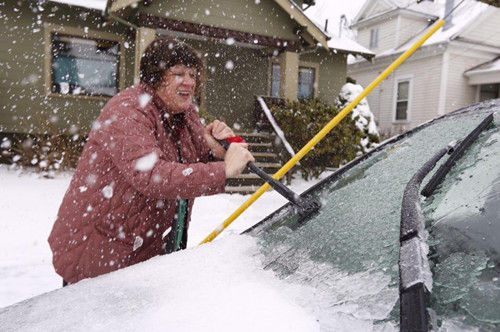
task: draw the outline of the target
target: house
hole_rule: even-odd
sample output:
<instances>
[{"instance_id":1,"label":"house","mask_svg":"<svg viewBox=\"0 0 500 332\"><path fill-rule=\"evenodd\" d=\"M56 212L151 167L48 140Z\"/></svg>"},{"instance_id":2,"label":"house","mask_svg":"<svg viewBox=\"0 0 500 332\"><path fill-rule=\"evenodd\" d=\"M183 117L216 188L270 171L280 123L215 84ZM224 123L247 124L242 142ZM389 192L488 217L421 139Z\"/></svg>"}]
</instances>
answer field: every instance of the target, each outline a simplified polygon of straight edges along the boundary
<instances>
[{"instance_id":1,"label":"house","mask_svg":"<svg viewBox=\"0 0 500 332\"><path fill-rule=\"evenodd\" d=\"M89 9L63 1L9 0L0 5L1 38L0 59L0 133L40 133L61 132L86 134L106 101L117 92L138 81L140 56L149 42L157 36L171 36L190 44L201 52L207 69L206 80L199 103L201 111L223 119L236 129L254 131L256 122L255 96L260 95L292 99L315 96L329 101L337 95L346 78L346 54L374 55L359 46L332 40L303 13L302 6L311 5L314 1L275 0L271 1L241 0L214 1L210 0L152 0L146 1L122 0L108 1L102 10Z\"/></svg>"},{"instance_id":2,"label":"house","mask_svg":"<svg viewBox=\"0 0 500 332\"><path fill-rule=\"evenodd\" d=\"M198 103L202 117L222 119L244 136L250 144L258 165L271 174L281 167L272 146L272 132L254 133L258 129L270 130L271 126L263 127L264 114L255 97L264 96L291 99L317 97L332 104L346 78L347 54L371 57L373 53L357 44L329 36L305 15L302 8L314 4L313 0L219 0L95 0L87 2L71 0L8 0L0 4L0 22L3 28L0 32L0 131L0 162L9 162L19 154L12 147L15 142L25 142L26 135L55 134L69 135L43 146L39 158L26 157L27 163L33 165L45 158L48 153L42 152L67 137L79 139L86 136L104 104L115 94L138 81L140 59L144 50L157 35L173 37L191 45L200 52L206 68L205 80ZM241 178L229 180L225 191L251 192L261 180L254 174L242 174ZM76 160L78 150L71 154L71 160ZM32 154L34 150L29 142L28 151Z\"/></svg>"},{"instance_id":3,"label":"house","mask_svg":"<svg viewBox=\"0 0 500 332\"><path fill-rule=\"evenodd\" d=\"M352 28L357 29L357 41L374 52L376 56L370 62L360 59L348 65L348 74L365 87L422 35L426 28L458 6L446 19L445 25L432 36L409 58L367 96L370 107L375 116L380 132L394 134L414 127L437 116L475 102L500 97L500 24L500 9L474 0L466 0L462 3L457 0L431 0L421 1L397 0L367 0L353 21Z\"/></svg>"}]
</instances>

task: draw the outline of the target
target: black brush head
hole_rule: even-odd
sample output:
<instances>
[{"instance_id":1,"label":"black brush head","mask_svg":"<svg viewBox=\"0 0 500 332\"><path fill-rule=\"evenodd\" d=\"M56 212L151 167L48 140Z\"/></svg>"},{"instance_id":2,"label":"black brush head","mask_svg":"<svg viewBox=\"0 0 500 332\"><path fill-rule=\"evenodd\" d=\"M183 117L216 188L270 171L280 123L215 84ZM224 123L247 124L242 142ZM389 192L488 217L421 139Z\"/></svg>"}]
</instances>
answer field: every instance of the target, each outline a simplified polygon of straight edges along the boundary
<instances>
[{"instance_id":1,"label":"black brush head","mask_svg":"<svg viewBox=\"0 0 500 332\"><path fill-rule=\"evenodd\" d=\"M318 201L302 199L301 202L301 206L296 208L297 213L299 218L299 223L302 223L314 216L318 213L321 207L321 205Z\"/></svg>"}]
</instances>

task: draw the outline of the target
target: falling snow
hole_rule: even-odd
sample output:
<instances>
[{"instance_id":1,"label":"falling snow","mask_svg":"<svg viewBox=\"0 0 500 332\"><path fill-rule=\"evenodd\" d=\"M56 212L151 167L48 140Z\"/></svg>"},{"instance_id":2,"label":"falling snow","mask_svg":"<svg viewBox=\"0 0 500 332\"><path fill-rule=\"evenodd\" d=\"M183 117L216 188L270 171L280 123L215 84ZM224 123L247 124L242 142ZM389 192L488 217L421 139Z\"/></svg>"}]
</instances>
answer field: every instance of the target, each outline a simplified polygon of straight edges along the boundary
<instances>
[{"instance_id":1,"label":"falling snow","mask_svg":"<svg viewBox=\"0 0 500 332\"><path fill-rule=\"evenodd\" d=\"M108 199L112 198L113 194L113 185L107 185L102 189L102 193L104 197Z\"/></svg>"},{"instance_id":2,"label":"falling snow","mask_svg":"<svg viewBox=\"0 0 500 332\"><path fill-rule=\"evenodd\" d=\"M188 176L193 173L193 169L190 167L185 169L182 172L182 173L184 176Z\"/></svg>"},{"instance_id":3,"label":"falling snow","mask_svg":"<svg viewBox=\"0 0 500 332\"><path fill-rule=\"evenodd\" d=\"M139 171L145 172L150 171L154 167L157 162L159 158L156 152L152 152L138 159L135 165L135 169Z\"/></svg>"},{"instance_id":4,"label":"falling snow","mask_svg":"<svg viewBox=\"0 0 500 332\"><path fill-rule=\"evenodd\" d=\"M234 64L232 60L228 60L225 65L225 68L228 70L232 70L234 68Z\"/></svg>"},{"instance_id":5,"label":"falling snow","mask_svg":"<svg viewBox=\"0 0 500 332\"><path fill-rule=\"evenodd\" d=\"M133 251L137 250L137 249L143 245L143 238L139 236L136 236L133 244Z\"/></svg>"}]
</instances>

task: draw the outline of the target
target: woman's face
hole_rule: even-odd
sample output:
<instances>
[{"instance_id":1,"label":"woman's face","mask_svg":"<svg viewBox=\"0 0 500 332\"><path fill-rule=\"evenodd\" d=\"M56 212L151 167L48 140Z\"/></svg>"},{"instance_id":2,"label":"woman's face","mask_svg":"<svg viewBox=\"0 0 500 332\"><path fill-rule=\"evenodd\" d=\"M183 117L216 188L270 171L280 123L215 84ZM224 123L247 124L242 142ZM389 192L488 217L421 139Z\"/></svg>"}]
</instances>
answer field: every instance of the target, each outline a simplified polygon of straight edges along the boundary
<instances>
[{"instance_id":1,"label":"woman's face","mask_svg":"<svg viewBox=\"0 0 500 332\"><path fill-rule=\"evenodd\" d=\"M163 83L158 87L157 92L158 95L162 100L171 114L181 113L193 106L193 99L195 92L198 74L196 68L188 67L182 64L177 64L166 71L163 78Z\"/></svg>"}]
</instances>

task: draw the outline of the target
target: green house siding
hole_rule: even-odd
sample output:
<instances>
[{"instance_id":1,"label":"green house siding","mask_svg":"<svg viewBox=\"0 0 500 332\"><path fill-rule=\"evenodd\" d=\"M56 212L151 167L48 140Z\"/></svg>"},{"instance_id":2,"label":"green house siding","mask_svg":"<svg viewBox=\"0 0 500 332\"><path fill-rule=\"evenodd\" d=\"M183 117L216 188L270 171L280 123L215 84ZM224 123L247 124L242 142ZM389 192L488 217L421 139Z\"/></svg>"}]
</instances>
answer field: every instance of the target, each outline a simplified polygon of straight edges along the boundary
<instances>
[{"instance_id":1,"label":"green house siding","mask_svg":"<svg viewBox=\"0 0 500 332\"><path fill-rule=\"evenodd\" d=\"M43 133L47 131L59 131L68 132L74 124L83 134L87 133L93 120L97 117L102 107L108 98L91 98L78 96L60 96L46 95L45 82L45 24L49 23L55 25L80 29L111 32L127 40L123 27L116 24L108 24L104 28L99 26L104 22L99 11L81 10L77 7L69 7L57 4L43 4L44 11L38 11L37 6L24 1L21 6L11 5L1 7L0 23L2 27L0 31L0 38L2 45L0 52L0 132ZM125 73L125 86L132 84L133 72L127 69ZM125 62L133 61L133 47L129 47L125 52ZM133 39L127 44L133 46ZM43 125L49 120L50 125Z\"/></svg>"},{"instance_id":2,"label":"green house siding","mask_svg":"<svg viewBox=\"0 0 500 332\"><path fill-rule=\"evenodd\" d=\"M101 12L49 2L44 4L42 12L34 2L26 1L18 6L4 6L0 8L0 36L2 43L0 50L0 133L15 133L69 132L75 127L83 134L87 134L93 121L109 98L48 94L46 87L46 44L47 31L61 25L71 36L74 29L81 32L87 31L98 34L109 33L124 42L121 73L125 74L120 84L123 88L132 85L134 79L135 37L128 27L103 18ZM206 68L206 80L203 92L202 108L217 118L222 118L230 125L237 124L236 128L254 129L254 95L267 95L269 79L270 50L255 45L239 44L227 45L224 40L211 39L200 36L183 40L202 53ZM297 40L297 35L293 33L297 24L273 1L262 0L258 5L254 0L215 1L207 0L171 0L153 2L148 6L141 6L136 10L152 15L168 17L174 19L262 35L267 35L282 39ZM322 49L299 54L299 62L314 63L318 75L316 96L331 104L345 80L346 70L346 55L332 53ZM156 34L173 33L165 30L158 30Z\"/></svg>"},{"instance_id":3,"label":"green house siding","mask_svg":"<svg viewBox=\"0 0 500 332\"><path fill-rule=\"evenodd\" d=\"M342 53L327 52L326 50L321 49L314 52L301 54L299 60L303 62L319 63L318 86L317 97L329 104L333 104L334 100L338 95L343 84L345 84L346 76L347 55Z\"/></svg>"},{"instance_id":4,"label":"green house siding","mask_svg":"<svg viewBox=\"0 0 500 332\"><path fill-rule=\"evenodd\" d=\"M293 32L296 30L297 24L274 1L268 0L263 0L257 5L254 0L170 0L166 1L154 1L150 5L139 8L139 12L160 17L164 17L177 20L234 30L284 39L297 40L299 36Z\"/></svg>"}]
</instances>

